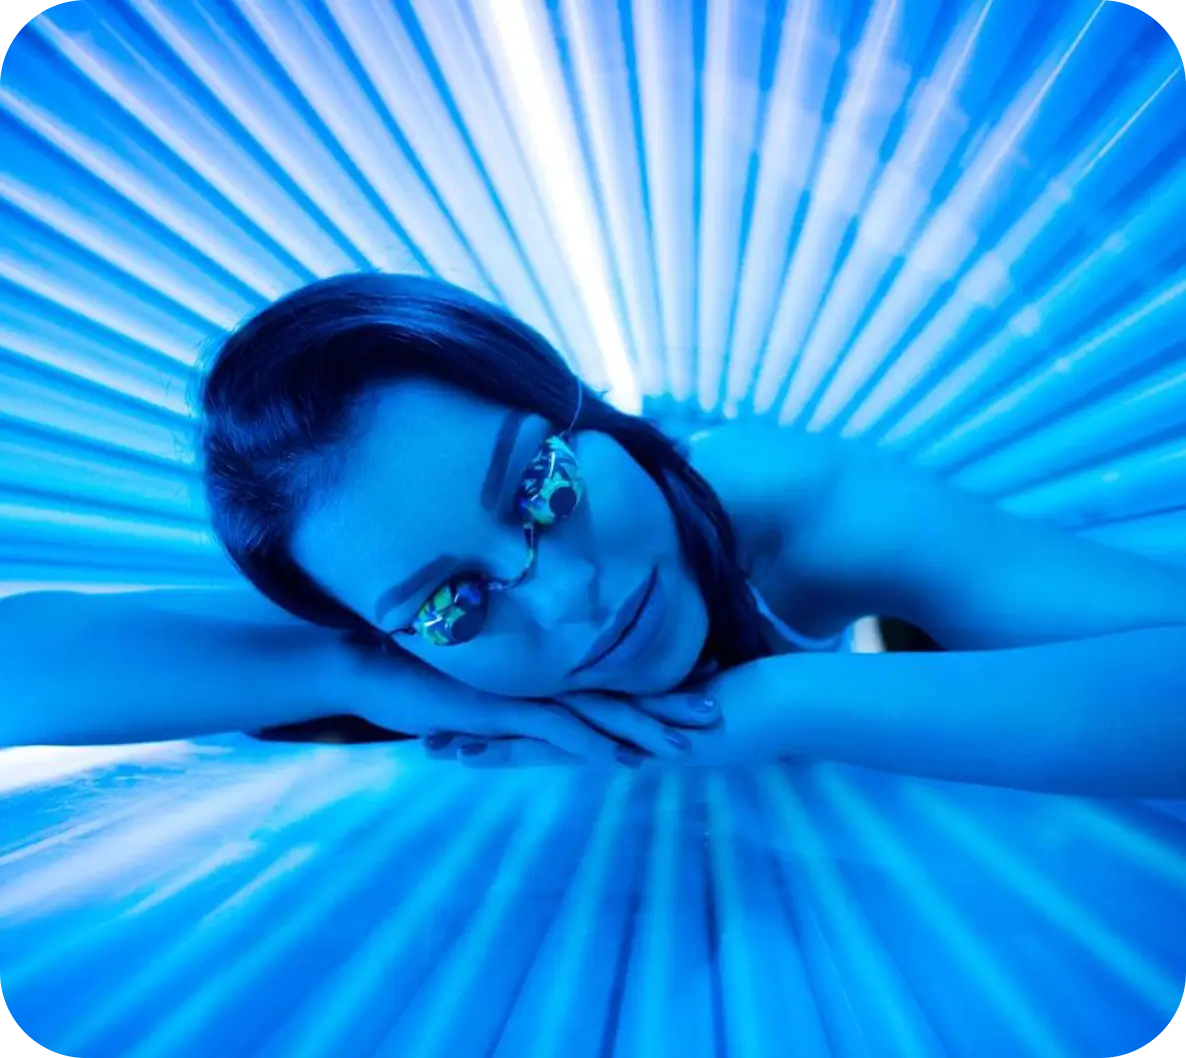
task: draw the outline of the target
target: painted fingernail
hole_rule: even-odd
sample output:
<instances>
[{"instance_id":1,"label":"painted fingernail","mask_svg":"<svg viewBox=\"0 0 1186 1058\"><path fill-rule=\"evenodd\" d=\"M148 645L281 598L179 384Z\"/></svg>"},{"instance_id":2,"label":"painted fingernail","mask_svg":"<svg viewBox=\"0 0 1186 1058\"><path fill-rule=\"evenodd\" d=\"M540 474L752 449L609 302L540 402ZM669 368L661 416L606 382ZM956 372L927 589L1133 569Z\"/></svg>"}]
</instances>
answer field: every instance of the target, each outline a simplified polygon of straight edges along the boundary
<instances>
[{"instance_id":1,"label":"painted fingernail","mask_svg":"<svg viewBox=\"0 0 1186 1058\"><path fill-rule=\"evenodd\" d=\"M461 746L459 751L462 755L469 756L475 756L484 752L487 748L487 743L479 741L475 741L466 743Z\"/></svg>"},{"instance_id":2,"label":"painted fingernail","mask_svg":"<svg viewBox=\"0 0 1186 1058\"><path fill-rule=\"evenodd\" d=\"M686 751L692 749L692 744L689 738L681 732L670 728L666 728L664 733L667 741L674 746L681 750Z\"/></svg>"},{"instance_id":3,"label":"painted fingernail","mask_svg":"<svg viewBox=\"0 0 1186 1058\"><path fill-rule=\"evenodd\" d=\"M621 746L616 750L616 755L619 762L629 767L640 767L644 758L642 754L635 750L625 746Z\"/></svg>"},{"instance_id":4,"label":"painted fingernail","mask_svg":"<svg viewBox=\"0 0 1186 1058\"><path fill-rule=\"evenodd\" d=\"M692 712L699 714L706 715L715 711L717 707L716 702L710 698L698 697L693 699L689 707Z\"/></svg>"}]
</instances>

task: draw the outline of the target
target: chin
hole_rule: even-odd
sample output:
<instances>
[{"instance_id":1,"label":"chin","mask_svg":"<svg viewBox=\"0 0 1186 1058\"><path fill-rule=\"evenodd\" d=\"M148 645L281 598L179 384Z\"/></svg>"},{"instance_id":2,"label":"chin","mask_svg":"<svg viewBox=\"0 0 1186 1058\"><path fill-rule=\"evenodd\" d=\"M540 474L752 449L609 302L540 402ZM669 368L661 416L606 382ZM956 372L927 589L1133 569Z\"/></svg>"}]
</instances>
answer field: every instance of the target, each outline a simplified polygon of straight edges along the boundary
<instances>
[{"instance_id":1,"label":"chin","mask_svg":"<svg viewBox=\"0 0 1186 1058\"><path fill-rule=\"evenodd\" d=\"M697 584L682 569L675 574L668 568L661 568L661 584L668 597L669 612L661 643L657 641L632 669L602 674L588 672L576 677L577 685L574 690L615 693L634 696L658 696L673 690L683 684L694 671L708 633L708 613Z\"/></svg>"},{"instance_id":2,"label":"chin","mask_svg":"<svg viewBox=\"0 0 1186 1058\"><path fill-rule=\"evenodd\" d=\"M642 695L660 695L671 691L685 683L694 671L708 634L708 617L706 607L694 581L685 580L681 585L681 597L672 608L673 616L666 645L637 673L638 687L630 692Z\"/></svg>"}]
</instances>

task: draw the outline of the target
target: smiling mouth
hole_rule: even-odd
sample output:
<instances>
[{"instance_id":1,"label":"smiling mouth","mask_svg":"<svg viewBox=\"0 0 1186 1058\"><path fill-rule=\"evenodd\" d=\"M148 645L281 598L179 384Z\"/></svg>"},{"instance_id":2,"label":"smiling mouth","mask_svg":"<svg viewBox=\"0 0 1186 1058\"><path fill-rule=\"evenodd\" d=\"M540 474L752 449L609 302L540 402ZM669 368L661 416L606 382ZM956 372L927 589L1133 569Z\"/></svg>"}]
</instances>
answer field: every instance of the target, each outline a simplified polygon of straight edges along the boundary
<instances>
[{"instance_id":1,"label":"smiling mouth","mask_svg":"<svg viewBox=\"0 0 1186 1058\"><path fill-rule=\"evenodd\" d=\"M594 666L617 649L620 644L629 636L638 622L657 584L657 571L653 570L642 591L641 597L633 608L631 615L612 642L599 651L591 658L573 670L574 674L588 669Z\"/></svg>"}]
</instances>

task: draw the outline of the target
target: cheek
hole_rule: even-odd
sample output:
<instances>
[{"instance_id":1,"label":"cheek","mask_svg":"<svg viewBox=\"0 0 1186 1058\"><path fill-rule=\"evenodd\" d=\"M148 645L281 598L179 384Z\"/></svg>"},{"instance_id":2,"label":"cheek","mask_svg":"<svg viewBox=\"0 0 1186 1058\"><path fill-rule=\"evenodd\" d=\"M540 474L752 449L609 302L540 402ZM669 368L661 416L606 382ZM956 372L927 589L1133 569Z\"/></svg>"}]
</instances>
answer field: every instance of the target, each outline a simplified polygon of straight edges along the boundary
<instances>
[{"instance_id":1,"label":"cheek","mask_svg":"<svg viewBox=\"0 0 1186 1058\"><path fill-rule=\"evenodd\" d=\"M579 544L582 551L591 543L606 566L625 562L634 568L649 560L659 560L667 571L674 594L693 608L700 602L697 586L682 567L674 518L659 487L618 445L598 435L595 439L584 437L578 451L584 471L589 536ZM526 638L508 635L455 647L437 647L412 641L404 645L411 653L442 674L485 692L506 696L541 698L561 693L563 680L545 664Z\"/></svg>"},{"instance_id":2,"label":"cheek","mask_svg":"<svg viewBox=\"0 0 1186 1058\"><path fill-rule=\"evenodd\" d=\"M591 471L587 484L593 528L598 544L609 557L615 554L635 555L641 553L660 556L677 548L674 518L658 485L623 451L617 450L612 457L599 462Z\"/></svg>"}]
</instances>

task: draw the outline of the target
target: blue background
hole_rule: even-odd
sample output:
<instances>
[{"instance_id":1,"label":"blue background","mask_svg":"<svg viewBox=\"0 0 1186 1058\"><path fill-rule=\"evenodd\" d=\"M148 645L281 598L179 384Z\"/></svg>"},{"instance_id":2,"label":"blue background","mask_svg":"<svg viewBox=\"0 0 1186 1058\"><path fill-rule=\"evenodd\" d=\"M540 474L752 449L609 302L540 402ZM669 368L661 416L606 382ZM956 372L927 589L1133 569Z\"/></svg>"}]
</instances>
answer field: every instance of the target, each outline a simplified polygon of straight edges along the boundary
<instances>
[{"instance_id":1,"label":"blue background","mask_svg":"<svg viewBox=\"0 0 1186 1058\"><path fill-rule=\"evenodd\" d=\"M193 451L194 378L217 338L255 308L316 277L364 267L432 272L504 303L546 333L579 372L625 408L659 416L675 432L745 414L876 440L1015 512L1175 564L1186 560L1186 83L1175 46L1148 17L1122 4L1004 0L513 2L498 7L458 0L92 0L55 7L26 28L7 55L0 90L0 592L231 585L234 575L209 536ZM1177 1009L1186 979L1186 808L1179 804L1096 802L896 778L833 765L663 776L480 775L429 765L406 747L289 747L226 738L166 746L0 752L0 974L9 1008L34 1039L67 1055L656 1056L1120 1055L1152 1039Z\"/></svg>"}]
</instances>

